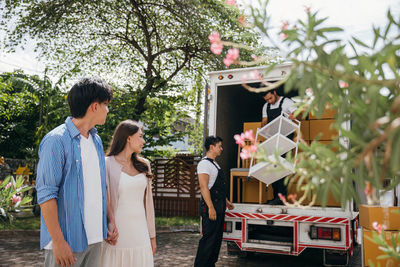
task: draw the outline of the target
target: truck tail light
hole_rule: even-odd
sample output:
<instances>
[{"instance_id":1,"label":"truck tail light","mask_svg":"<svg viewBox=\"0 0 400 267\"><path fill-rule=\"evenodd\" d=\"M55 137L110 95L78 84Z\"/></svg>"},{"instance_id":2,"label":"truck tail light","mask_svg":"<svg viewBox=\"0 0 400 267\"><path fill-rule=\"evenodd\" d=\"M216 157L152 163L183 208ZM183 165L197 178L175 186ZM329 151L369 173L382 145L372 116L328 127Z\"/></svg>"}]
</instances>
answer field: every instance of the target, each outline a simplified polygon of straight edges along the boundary
<instances>
[{"instance_id":1,"label":"truck tail light","mask_svg":"<svg viewBox=\"0 0 400 267\"><path fill-rule=\"evenodd\" d=\"M232 233L232 222L228 221L226 222L224 222L224 232L231 233Z\"/></svg>"},{"instance_id":2,"label":"truck tail light","mask_svg":"<svg viewBox=\"0 0 400 267\"><path fill-rule=\"evenodd\" d=\"M329 240L340 241L341 239L341 230L342 229L338 228L320 227L312 226L311 225L309 234L311 239L320 239Z\"/></svg>"}]
</instances>

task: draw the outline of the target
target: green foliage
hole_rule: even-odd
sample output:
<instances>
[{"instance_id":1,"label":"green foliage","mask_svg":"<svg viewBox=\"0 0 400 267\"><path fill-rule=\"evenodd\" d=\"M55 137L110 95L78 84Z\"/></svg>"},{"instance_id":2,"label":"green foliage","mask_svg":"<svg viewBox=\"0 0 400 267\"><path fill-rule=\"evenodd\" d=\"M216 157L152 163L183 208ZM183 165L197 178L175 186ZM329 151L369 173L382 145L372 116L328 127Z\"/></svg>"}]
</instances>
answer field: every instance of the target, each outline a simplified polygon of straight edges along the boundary
<instances>
[{"instance_id":1,"label":"green foliage","mask_svg":"<svg viewBox=\"0 0 400 267\"><path fill-rule=\"evenodd\" d=\"M5 1L5 11L2 16L4 28L8 33L7 47L12 50L16 45L24 44L24 37L29 36L38 40L37 47L42 53L55 62L54 70L61 74L70 66L77 65L87 73L102 74L109 74L116 77L135 88L137 100L134 107L133 115L142 117L149 104L146 99L158 92L169 92L175 88L165 85L175 84L177 80L188 81L192 78L180 75L182 70L202 70L223 66L220 62L213 57L209 49L208 36L212 30L228 29L224 37L229 40L255 44L256 40L249 30L240 26L238 22L239 11L228 7L221 1L197 0L184 1L180 0L135 1L131 0L95 1L78 0L34 1L18 0L20 1ZM15 24L9 26L6 22L11 18L16 19Z\"/></svg>"},{"instance_id":2,"label":"green foliage","mask_svg":"<svg viewBox=\"0 0 400 267\"><path fill-rule=\"evenodd\" d=\"M197 217L157 217L156 216L155 221L156 226L168 226L166 227L175 226L198 226L199 224L199 218Z\"/></svg>"},{"instance_id":3,"label":"green foliage","mask_svg":"<svg viewBox=\"0 0 400 267\"><path fill-rule=\"evenodd\" d=\"M24 196L24 193L32 188L29 186L24 186L23 183L24 181L22 177L18 177L16 181L11 176L7 176L0 184L0 221L3 223L9 221L11 224L14 219L10 212L15 212L17 208L32 201L32 198L28 196Z\"/></svg>"},{"instance_id":4,"label":"green foliage","mask_svg":"<svg viewBox=\"0 0 400 267\"><path fill-rule=\"evenodd\" d=\"M65 94L59 89L58 85L54 86L47 78L44 82L39 77L25 74L21 71L16 71L12 73L4 73L0 75L0 151L2 151L2 156L13 158L29 158L36 157L39 144L43 136L50 130L63 122L68 111L68 107L66 105Z\"/></svg>"},{"instance_id":5,"label":"green foliage","mask_svg":"<svg viewBox=\"0 0 400 267\"><path fill-rule=\"evenodd\" d=\"M363 188L369 183L377 191L393 189L400 181L400 88L399 84L400 54L399 35L400 21L387 12L387 25L373 28L373 40L369 43L365 43L355 37L350 41L339 39L342 29L338 27L324 27L325 18L319 18L318 13L306 10L307 17L304 21L298 20L295 25L288 25L282 28L280 35L283 39L283 43L275 43L268 26L269 18L266 9L258 12L256 7L251 7L254 24L263 33L264 37L272 41L276 48L288 50L286 60L293 64L290 74L281 82L262 89L268 91L284 81L285 91L298 90L301 101L298 113L303 111L303 117L311 112L320 117L328 106L337 111L335 123L331 126L341 134L328 147L315 141L311 146L304 144L300 147L303 152L299 154L296 169L297 184L308 183L303 188L307 194L317 194L319 200L325 205L329 192L344 205L353 199L360 203L360 198L353 185ZM268 1L261 1L267 6ZM379 199L370 196L369 199Z\"/></svg>"},{"instance_id":6,"label":"green foliage","mask_svg":"<svg viewBox=\"0 0 400 267\"><path fill-rule=\"evenodd\" d=\"M199 0L153 0L149 1L115 0L110 1L62 0L49 1L33 0L5 1L1 28L7 32L5 47L11 51L17 46L25 44L25 36L37 40L37 49L48 59L54 63L51 69L53 73L63 73L73 65L75 70L83 69L85 73L116 81L116 95L111 105L111 110L105 126L98 128L106 148L117 123L126 118L138 120L147 125L146 138L148 147L164 147L173 141L181 139L185 133L175 131L173 126L179 120L186 120L194 114L189 111L192 105L196 105L196 111L201 101L196 101L198 90L192 91L193 76L211 69L220 68L224 65L212 55L209 49L208 35L214 30L226 29L224 37L228 40L242 42L256 46L257 40L249 29L240 26L238 22L239 11L227 6L221 1ZM196 113L196 124L189 127L190 137L197 136L191 141L194 151L199 151L200 114ZM11 25L7 22L12 18L15 23ZM245 57L250 58L250 51ZM201 89L205 85L201 81Z\"/></svg>"},{"instance_id":7,"label":"green foliage","mask_svg":"<svg viewBox=\"0 0 400 267\"><path fill-rule=\"evenodd\" d=\"M276 43L270 32L267 10L268 0L259 2L264 4L261 10L256 7L250 7L254 25L278 48L288 49L286 60L293 63L291 71L284 80L262 89L267 92L285 82L285 92L297 89L301 100L300 107L296 115L303 111L303 117L311 112L320 117L326 108L337 110L333 127L341 134L328 146L315 141L310 145L304 143L299 146L303 152L299 153L295 172L298 188L305 192L302 197L317 196L324 206L330 193L345 206L350 200L360 202L360 198L354 187L365 188L368 201L378 200L377 192L394 189L400 182L400 44L400 21L398 16L394 17L388 10L386 25L374 26L372 30L373 38L367 43L354 37L349 41L337 38L342 29L338 27L324 27L325 18L319 18L318 13L306 8L307 20L298 20L295 25L285 25L280 33L284 43ZM399 260L399 236L394 234L390 243L386 243L384 233L373 233L373 240L385 254L378 257L382 259L391 257ZM265 160L265 154L257 157Z\"/></svg>"},{"instance_id":8,"label":"green foliage","mask_svg":"<svg viewBox=\"0 0 400 267\"><path fill-rule=\"evenodd\" d=\"M40 216L36 216L38 217L16 217L12 224L8 223L6 223L2 225L0 225L0 230L39 230L40 228Z\"/></svg>"}]
</instances>

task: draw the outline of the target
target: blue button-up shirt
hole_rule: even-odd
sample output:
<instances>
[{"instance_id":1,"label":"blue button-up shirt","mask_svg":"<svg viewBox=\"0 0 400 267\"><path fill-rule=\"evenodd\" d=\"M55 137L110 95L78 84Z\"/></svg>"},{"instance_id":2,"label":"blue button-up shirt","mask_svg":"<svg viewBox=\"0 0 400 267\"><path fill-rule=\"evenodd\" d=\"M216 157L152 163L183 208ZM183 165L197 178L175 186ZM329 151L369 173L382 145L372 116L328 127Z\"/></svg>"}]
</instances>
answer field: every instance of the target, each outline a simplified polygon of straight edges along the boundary
<instances>
[{"instance_id":1,"label":"blue button-up shirt","mask_svg":"<svg viewBox=\"0 0 400 267\"><path fill-rule=\"evenodd\" d=\"M39 159L36 184L38 203L41 204L53 198L56 198L58 207L58 218L60 227L65 239L74 252L81 252L88 249L88 243L84 224L85 220L84 215L84 188L81 153L80 142L80 132L73 123L71 117L68 117L64 123L51 131L42 139L39 149ZM103 238L107 238L106 209L106 172L104 152L101 140L97 133L97 129L93 128L89 132L92 136L98 155L101 178L102 192L102 200L103 214L102 220L103 222ZM41 233L40 248L43 249L49 242L51 238L41 215Z\"/></svg>"}]
</instances>

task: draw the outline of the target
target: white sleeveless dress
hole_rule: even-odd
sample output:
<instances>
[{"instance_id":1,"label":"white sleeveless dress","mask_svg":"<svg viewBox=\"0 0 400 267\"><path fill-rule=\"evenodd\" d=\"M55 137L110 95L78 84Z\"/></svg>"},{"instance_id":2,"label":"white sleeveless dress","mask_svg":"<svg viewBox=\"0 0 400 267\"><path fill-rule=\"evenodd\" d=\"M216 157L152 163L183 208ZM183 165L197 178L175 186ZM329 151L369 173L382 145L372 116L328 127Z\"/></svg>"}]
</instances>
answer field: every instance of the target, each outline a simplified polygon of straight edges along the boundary
<instances>
[{"instance_id":1,"label":"white sleeveless dress","mask_svg":"<svg viewBox=\"0 0 400 267\"><path fill-rule=\"evenodd\" d=\"M154 267L153 257L149 234L147 224L144 203L144 195L148 179L143 173L133 176L121 172L119 187L119 197L115 213L115 221L119 234L117 243L114 247L103 241L102 263L104 267L128 267L132 266L143 267Z\"/></svg>"}]
</instances>

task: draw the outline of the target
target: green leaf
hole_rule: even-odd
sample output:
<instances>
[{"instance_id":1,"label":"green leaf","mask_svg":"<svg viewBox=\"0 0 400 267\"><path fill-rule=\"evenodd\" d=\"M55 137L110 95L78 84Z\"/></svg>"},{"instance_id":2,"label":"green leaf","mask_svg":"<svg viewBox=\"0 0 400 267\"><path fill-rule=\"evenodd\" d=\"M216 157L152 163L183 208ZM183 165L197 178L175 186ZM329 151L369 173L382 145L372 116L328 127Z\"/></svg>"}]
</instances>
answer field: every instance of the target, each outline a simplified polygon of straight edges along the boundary
<instances>
[{"instance_id":1,"label":"green leaf","mask_svg":"<svg viewBox=\"0 0 400 267\"><path fill-rule=\"evenodd\" d=\"M327 28L323 28L319 29L319 31L324 32L338 32L343 31L343 29L339 27L325 27Z\"/></svg>"},{"instance_id":2,"label":"green leaf","mask_svg":"<svg viewBox=\"0 0 400 267\"><path fill-rule=\"evenodd\" d=\"M370 48L370 47L355 37L352 37L352 38L357 44L362 46L366 48Z\"/></svg>"}]
</instances>

